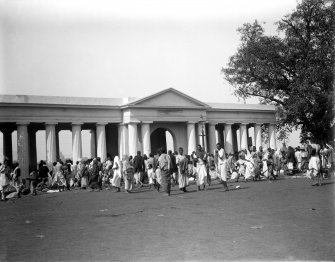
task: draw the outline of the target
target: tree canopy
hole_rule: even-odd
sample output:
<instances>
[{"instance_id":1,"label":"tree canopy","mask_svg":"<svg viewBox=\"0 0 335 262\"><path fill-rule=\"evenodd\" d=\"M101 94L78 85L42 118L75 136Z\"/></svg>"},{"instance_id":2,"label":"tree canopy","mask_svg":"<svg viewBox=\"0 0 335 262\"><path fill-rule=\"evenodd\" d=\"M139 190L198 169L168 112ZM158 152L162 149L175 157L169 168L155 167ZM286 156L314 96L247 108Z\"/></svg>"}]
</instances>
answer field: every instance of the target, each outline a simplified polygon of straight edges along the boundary
<instances>
[{"instance_id":1,"label":"tree canopy","mask_svg":"<svg viewBox=\"0 0 335 262\"><path fill-rule=\"evenodd\" d=\"M320 143L330 141L332 137L331 127L334 123L334 64L335 53L334 49L335 39L334 21L335 5L334 1L320 0L303 0L292 13L285 16L277 22L278 36L266 36L263 28L257 20L253 24L247 23L237 30L241 35L241 44L236 53L231 57L227 67L222 69L226 79L234 88L234 94L242 98L259 97L262 104L274 104L277 108L277 128L282 139L293 128L301 128L301 142L311 141Z\"/></svg>"}]
</instances>

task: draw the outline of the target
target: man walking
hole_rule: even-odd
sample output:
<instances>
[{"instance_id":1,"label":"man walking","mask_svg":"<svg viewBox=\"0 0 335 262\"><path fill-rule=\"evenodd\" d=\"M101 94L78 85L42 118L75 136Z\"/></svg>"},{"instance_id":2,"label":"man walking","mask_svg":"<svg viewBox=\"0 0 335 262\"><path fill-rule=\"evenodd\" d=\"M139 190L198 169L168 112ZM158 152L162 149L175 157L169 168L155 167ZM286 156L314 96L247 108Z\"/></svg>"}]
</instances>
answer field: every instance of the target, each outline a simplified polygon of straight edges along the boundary
<instances>
[{"instance_id":1,"label":"man walking","mask_svg":"<svg viewBox=\"0 0 335 262\"><path fill-rule=\"evenodd\" d=\"M141 155L141 151L137 151L137 155L134 157L133 161L134 175L135 183L140 185L141 188L143 185L143 183L141 181L141 179L143 175L144 169L145 171L145 166L143 157Z\"/></svg>"}]
</instances>

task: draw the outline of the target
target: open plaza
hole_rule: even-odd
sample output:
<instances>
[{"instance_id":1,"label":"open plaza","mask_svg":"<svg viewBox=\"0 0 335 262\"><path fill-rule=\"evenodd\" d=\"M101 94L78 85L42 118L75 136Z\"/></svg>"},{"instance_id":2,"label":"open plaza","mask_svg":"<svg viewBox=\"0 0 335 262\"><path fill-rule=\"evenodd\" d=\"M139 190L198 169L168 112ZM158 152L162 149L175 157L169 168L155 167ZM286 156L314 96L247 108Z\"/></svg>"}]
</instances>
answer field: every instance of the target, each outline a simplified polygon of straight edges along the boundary
<instances>
[{"instance_id":1,"label":"open plaza","mask_svg":"<svg viewBox=\"0 0 335 262\"><path fill-rule=\"evenodd\" d=\"M109 190L98 192L83 190L73 190L60 193L41 193L36 196L24 196L20 199L6 201L0 204L1 222L0 261L211 261L234 260L327 260L331 261L335 258L334 243L334 179L324 180L322 187L312 187L310 180L297 176L296 177L271 181L228 183L230 191L224 192L221 184L216 181L205 191L197 192L195 184L190 185L187 193L180 192L177 187L172 187L171 196L167 197L148 187L137 189L131 194L125 194L123 190L119 193Z\"/></svg>"}]
</instances>

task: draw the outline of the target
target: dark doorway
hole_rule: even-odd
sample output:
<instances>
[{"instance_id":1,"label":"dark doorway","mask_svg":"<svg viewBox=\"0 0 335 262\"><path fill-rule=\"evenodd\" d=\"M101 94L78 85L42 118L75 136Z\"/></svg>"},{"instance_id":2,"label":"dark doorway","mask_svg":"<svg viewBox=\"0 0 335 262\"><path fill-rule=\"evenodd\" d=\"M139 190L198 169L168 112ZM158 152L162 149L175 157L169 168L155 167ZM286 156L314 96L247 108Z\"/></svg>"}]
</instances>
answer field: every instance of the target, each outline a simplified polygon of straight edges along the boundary
<instances>
[{"instance_id":1,"label":"dark doorway","mask_svg":"<svg viewBox=\"0 0 335 262\"><path fill-rule=\"evenodd\" d=\"M156 154L158 149L162 147L164 147L168 150L174 150L174 142L175 144L174 138L172 134L168 129L164 128L158 128L152 132L150 137L151 147L151 152L154 154Z\"/></svg>"}]
</instances>

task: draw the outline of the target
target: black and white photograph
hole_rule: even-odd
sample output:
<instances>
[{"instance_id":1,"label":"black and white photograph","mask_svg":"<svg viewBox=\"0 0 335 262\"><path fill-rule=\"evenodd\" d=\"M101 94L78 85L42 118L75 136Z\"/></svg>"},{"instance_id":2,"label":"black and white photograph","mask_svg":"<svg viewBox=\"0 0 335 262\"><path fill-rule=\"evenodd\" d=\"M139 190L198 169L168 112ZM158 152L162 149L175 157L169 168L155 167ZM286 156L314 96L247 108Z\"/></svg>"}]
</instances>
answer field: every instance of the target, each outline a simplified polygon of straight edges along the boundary
<instances>
[{"instance_id":1,"label":"black and white photograph","mask_svg":"<svg viewBox=\"0 0 335 262\"><path fill-rule=\"evenodd\" d=\"M331 0L234 0L0 0L0 261L144 261L148 262L207 261L335 261L335 106L334 102L335 50L335 2Z\"/></svg>"}]
</instances>

